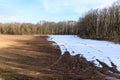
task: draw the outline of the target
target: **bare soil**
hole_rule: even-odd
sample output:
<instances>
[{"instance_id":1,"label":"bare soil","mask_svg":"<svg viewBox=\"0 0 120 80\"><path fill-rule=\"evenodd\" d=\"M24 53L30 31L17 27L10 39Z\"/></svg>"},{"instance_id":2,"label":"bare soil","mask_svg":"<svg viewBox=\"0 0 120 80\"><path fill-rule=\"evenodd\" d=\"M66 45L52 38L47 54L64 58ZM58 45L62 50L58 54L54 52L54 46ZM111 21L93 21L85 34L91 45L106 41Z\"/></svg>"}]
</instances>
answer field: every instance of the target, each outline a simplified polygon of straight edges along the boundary
<instances>
[{"instance_id":1,"label":"bare soil","mask_svg":"<svg viewBox=\"0 0 120 80\"><path fill-rule=\"evenodd\" d=\"M51 65L59 58L60 54L60 50L58 46L52 46L52 43L54 43L46 40L47 36L40 36L32 35L34 36L28 35L0 35L0 74L1 78L3 78L7 80L38 80L45 79L49 78L50 79L53 75L47 72L45 72L48 68Z\"/></svg>"}]
</instances>

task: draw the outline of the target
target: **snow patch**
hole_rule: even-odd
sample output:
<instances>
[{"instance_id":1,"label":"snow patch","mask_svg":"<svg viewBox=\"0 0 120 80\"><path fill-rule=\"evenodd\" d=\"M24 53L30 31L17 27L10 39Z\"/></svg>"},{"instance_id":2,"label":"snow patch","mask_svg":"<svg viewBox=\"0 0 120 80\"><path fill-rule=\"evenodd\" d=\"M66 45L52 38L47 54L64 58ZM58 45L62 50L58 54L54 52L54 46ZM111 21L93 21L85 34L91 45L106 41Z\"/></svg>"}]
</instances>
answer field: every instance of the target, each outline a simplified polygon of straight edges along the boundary
<instances>
[{"instance_id":1,"label":"snow patch","mask_svg":"<svg viewBox=\"0 0 120 80\"><path fill-rule=\"evenodd\" d=\"M84 39L80 38L75 35L50 35L48 40L56 42L60 47L62 54L66 51L68 51L72 54L70 55L81 54L85 57L86 57L87 60L92 61L96 61L94 62L98 65L100 64L95 60L98 59L105 62L106 63L110 66L111 66L110 61L114 62L117 66L118 70L120 70L120 44L115 44L111 42L103 41L96 40Z\"/></svg>"}]
</instances>

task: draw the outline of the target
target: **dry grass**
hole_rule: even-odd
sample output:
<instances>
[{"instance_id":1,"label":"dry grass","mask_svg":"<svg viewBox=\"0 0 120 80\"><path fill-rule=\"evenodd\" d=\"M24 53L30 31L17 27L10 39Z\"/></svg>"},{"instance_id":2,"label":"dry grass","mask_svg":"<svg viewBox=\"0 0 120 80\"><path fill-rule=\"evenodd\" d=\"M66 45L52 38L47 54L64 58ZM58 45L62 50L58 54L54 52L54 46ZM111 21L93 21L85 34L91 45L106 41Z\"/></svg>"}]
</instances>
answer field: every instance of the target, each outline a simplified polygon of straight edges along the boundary
<instances>
[{"instance_id":1,"label":"dry grass","mask_svg":"<svg viewBox=\"0 0 120 80\"><path fill-rule=\"evenodd\" d=\"M51 65L57 60L60 55L60 51L58 47L57 49L56 46L52 46L52 42L46 40L47 36L40 36L32 35L34 36L28 35L0 35L0 73L1 77L6 78L6 80L17 80L21 79L26 80L39 80L44 77L46 78L49 77L49 78L53 76L49 72L45 72L47 68Z\"/></svg>"}]
</instances>

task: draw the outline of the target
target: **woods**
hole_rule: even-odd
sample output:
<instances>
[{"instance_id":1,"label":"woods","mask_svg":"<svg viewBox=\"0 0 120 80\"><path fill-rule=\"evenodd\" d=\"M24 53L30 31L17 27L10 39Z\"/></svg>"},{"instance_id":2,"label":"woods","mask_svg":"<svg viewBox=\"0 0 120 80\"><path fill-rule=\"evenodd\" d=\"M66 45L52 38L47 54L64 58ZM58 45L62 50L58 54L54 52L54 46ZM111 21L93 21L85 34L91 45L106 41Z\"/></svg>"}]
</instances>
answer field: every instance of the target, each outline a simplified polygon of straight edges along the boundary
<instances>
[{"instance_id":1,"label":"woods","mask_svg":"<svg viewBox=\"0 0 120 80\"><path fill-rule=\"evenodd\" d=\"M103 40L108 40L116 42L120 42L120 10L120 1L118 0L112 4L112 6L106 8L100 9L96 9L88 11L85 15L79 18L79 21L65 21L55 22L41 21L36 24L28 23L0 23L0 33L3 34L15 34L13 35L17 34L21 35L26 34L44 34L65 35L78 35L83 38L87 38Z\"/></svg>"},{"instance_id":2,"label":"woods","mask_svg":"<svg viewBox=\"0 0 120 80\"><path fill-rule=\"evenodd\" d=\"M74 25L78 22L72 21L64 21L56 23L54 22L40 21L40 22L36 24L28 23L4 23L6 24L0 23L0 33L3 34L20 34L18 35L27 34L66 34L70 35L71 34L75 34L75 30Z\"/></svg>"},{"instance_id":3,"label":"woods","mask_svg":"<svg viewBox=\"0 0 120 80\"><path fill-rule=\"evenodd\" d=\"M111 7L100 9L91 10L88 12L87 12L85 16L80 18L76 26L78 27L78 33L76 33L80 35L80 37L87 38L95 39L108 40L118 42L120 41L120 35L119 37L120 33L120 1L118 0L118 1L113 3Z\"/></svg>"}]
</instances>

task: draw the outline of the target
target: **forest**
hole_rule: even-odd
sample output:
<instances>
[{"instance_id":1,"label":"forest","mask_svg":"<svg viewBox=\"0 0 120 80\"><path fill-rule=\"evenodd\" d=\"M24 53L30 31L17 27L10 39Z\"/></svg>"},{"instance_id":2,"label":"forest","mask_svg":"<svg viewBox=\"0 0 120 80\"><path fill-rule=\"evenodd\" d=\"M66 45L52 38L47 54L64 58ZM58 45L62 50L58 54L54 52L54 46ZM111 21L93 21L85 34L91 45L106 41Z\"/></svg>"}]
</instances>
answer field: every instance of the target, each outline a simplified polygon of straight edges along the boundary
<instances>
[{"instance_id":1,"label":"forest","mask_svg":"<svg viewBox=\"0 0 120 80\"><path fill-rule=\"evenodd\" d=\"M79 37L88 38L95 39L104 40L108 40L116 42L120 42L120 35L119 37L120 33L120 1L118 0L118 1L113 3L111 7L100 9L91 10L86 13L85 16L80 18L76 26L78 27L78 32L77 34L81 36Z\"/></svg>"},{"instance_id":2,"label":"forest","mask_svg":"<svg viewBox=\"0 0 120 80\"><path fill-rule=\"evenodd\" d=\"M70 35L75 34L75 30L74 25L78 24L77 23L76 21L62 21L57 23L53 22L43 21L38 22L37 24L27 23L4 23L6 24L0 23L0 33L3 34L19 35L28 34L65 34Z\"/></svg>"},{"instance_id":3,"label":"forest","mask_svg":"<svg viewBox=\"0 0 120 80\"><path fill-rule=\"evenodd\" d=\"M33 34L52 34L57 35L55 34L68 35L78 35L83 38L87 38L103 40L108 40L116 42L120 42L120 10L120 1L118 0L112 4L112 6L106 8L100 9L94 9L87 12L84 16L80 17L78 21L65 21L57 22L41 21L36 24L28 23L0 23L0 34L9 34L14 35Z\"/></svg>"}]
</instances>

